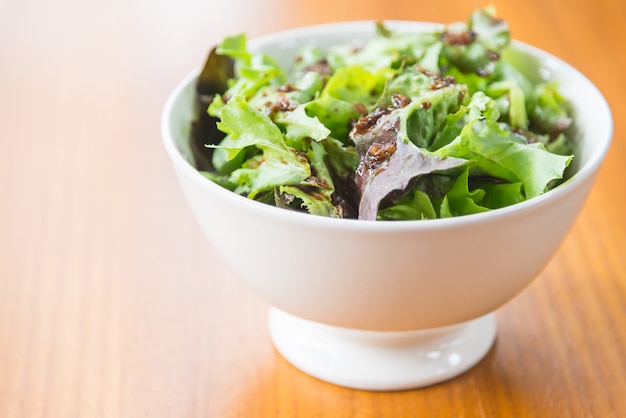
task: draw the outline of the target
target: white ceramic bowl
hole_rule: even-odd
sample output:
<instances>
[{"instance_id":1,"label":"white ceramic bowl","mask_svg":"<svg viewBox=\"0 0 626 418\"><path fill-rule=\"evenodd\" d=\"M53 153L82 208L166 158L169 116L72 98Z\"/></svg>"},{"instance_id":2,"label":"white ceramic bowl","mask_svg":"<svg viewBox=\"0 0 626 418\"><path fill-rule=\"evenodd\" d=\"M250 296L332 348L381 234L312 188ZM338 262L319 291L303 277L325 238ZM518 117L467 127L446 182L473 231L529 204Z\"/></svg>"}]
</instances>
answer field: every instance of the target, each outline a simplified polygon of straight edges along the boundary
<instances>
[{"instance_id":1,"label":"white ceramic bowl","mask_svg":"<svg viewBox=\"0 0 626 418\"><path fill-rule=\"evenodd\" d=\"M393 390L419 387L448 379L470 368L488 352L497 333L493 312L528 286L554 255L577 216L591 188L612 138L612 117L606 102L594 85L576 69L545 52L515 41L512 56L533 77L557 79L562 93L573 105L575 153L574 175L558 187L534 199L505 208L463 217L420 221L374 222L327 218L288 211L250 200L217 186L195 170L187 142L193 110L194 83L199 71L194 71L175 88L164 109L162 125L165 146L198 223L217 252L243 282L270 305L270 331L273 342L286 359L309 374L340 385L370 390ZM363 21L313 26L284 32L249 41L250 50L268 52L287 67L297 48L307 43L324 46L373 36L374 23ZM389 21L390 28L407 31L431 30L438 26L428 23Z\"/></svg>"}]
</instances>

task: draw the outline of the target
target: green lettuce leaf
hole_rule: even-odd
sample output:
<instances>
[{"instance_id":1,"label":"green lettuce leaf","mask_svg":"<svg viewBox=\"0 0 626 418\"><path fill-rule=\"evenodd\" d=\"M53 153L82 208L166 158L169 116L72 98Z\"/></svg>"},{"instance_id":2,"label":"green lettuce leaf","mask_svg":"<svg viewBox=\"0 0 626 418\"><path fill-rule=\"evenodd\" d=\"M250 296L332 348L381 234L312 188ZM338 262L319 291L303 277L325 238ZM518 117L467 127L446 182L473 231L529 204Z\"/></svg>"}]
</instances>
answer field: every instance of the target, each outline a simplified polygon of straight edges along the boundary
<instances>
[{"instance_id":1,"label":"green lettuce leaf","mask_svg":"<svg viewBox=\"0 0 626 418\"><path fill-rule=\"evenodd\" d=\"M346 144L348 134L351 127L351 122L359 118L363 110L368 111L373 107L384 87L387 76L381 73L373 73L361 67L352 66L338 69L327 82L319 97L306 104L306 111L310 116L315 117L330 130L333 137L341 140Z\"/></svg>"},{"instance_id":2,"label":"green lettuce leaf","mask_svg":"<svg viewBox=\"0 0 626 418\"><path fill-rule=\"evenodd\" d=\"M467 91L465 86L453 84L434 90L430 90L414 100L408 105L399 111L401 131L401 138L409 140L419 147L425 149L430 149L438 134L446 134L441 131L451 122L454 123L454 120L449 120L448 115L458 113L463 99Z\"/></svg>"},{"instance_id":3,"label":"green lettuce leaf","mask_svg":"<svg viewBox=\"0 0 626 418\"><path fill-rule=\"evenodd\" d=\"M276 200L277 206L285 206L289 207L298 206L301 208L306 209L309 214L339 218L343 217L343 207L334 205L332 197L335 190L331 173L326 165L325 158L326 153L323 145L317 142L310 142L310 148L307 156L311 164L315 169L315 175L310 177L296 186L280 186L277 191L277 196Z\"/></svg>"},{"instance_id":4,"label":"green lettuce leaf","mask_svg":"<svg viewBox=\"0 0 626 418\"><path fill-rule=\"evenodd\" d=\"M473 73L483 76L488 76L494 72L495 65L504 49L510 42L510 33L508 25L505 21L496 17L493 8L478 9L471 15L468 23L457 23L448 25L441 35L442 45L440 67L453 66L462 73Z\"/></svg>"},{"instance_id":5,"label":"green lettuce leaf","mask_svg":"<svg viewBox=\"0 0 626 418\"><path fill-rule=\"evenodd\" d=\"M487 88L485 93L496 100L501 115L507 115L506 120L512 127L523 129L528 129L528 117L526 109L526 102L524 89L513 80L504 80L492 83Z\"/></svg>"},{"instance_id":6,"label":"green lettuce leaf","mask_svg":"<svg viewBox=\"0 0 626 418\"><path fill-rule=\"evenodd\" d=\"M411 192L399 200L393 205L379 210L378 217L379 220L393 220L397 221L402 220L414 220L433 219L437 218L437 214L434 208L431 200L428 194L418 189L415 189Z\"/></svg>"},{"instance_id":7,"label":"green lettuce leaf","mask_svg":"<svg viewBox=\"0 0 626 418\"><path fill-rule=\"evenodd\" d=\"M464 158L473 161L474 172L481 175L487 175L513 183L522 182L524 194L529 199L545 192L548 185L553 180L562 178L564 171L573 157L553 154L547 151L541 143L528 144L517 135L512 135L510 131L502 129L496 119L497 114L493 105L483 109L479 106L484 106L486 96L478 92L472 102L477 103L469 113L475 115L463 129L460 135L452 142L436 151L435 154L444 157Z\"/></svg>"},{"instance_id":8,"label":"green lettuce leaf","mask_svg":"<svg viewBox=\"0 0 626 418\"><path fill-rule=\"evenodd\" d=\"M540 132L556 136L566 130L570 125L572 121L568 114L567 107L567 102L563 96L558 91L557 86L553 83L542 83L537 85L534 89L529 111L531 120Z\"/></svg>"},{"instance_id":9,"label":"green lettuce leaf","mask_svg":"<svg viewBox=\"0 0 626 418\"><path fill-rule=\"evenodd\" d=\"M482 190L485 192L483 197L479 202L481 206L491 209L495 209L504 207L519 203L525 200L522 190L522 182L510 183L506 183L496 182L484 179L478 179L471 182L472 188Z\"/></svg>"},{"instance_id":10,"label":"green lettuce leaf","mask_svg":"<svg viewBox=\"0 0 626 418\"><path fill-rule=\"evenodd\" d=\"M287 144L297 149L302 149L301 143L304 138L310 138L316 141L320 141L328 137L331 133L330 129L320 122L317 117L307 115L305 109L305 105L299 105L293 111L279 112L274 118L275 123L285 131L285 136Z\"/></svg>"},{"instance_id":11,"label":"green lettuce leaf","mask_svg":"<svg viewBox=\"0 0 626 418\"><path fill-rule=\"evenodd\" d=\"M470 190L468 185L469 177L469 168L466 168L457 178L449 192L444 197L440 211L441 217L460 216L489 211L489 209L479 204L485 196L485 191L481 189Z\"/></svg>"},{"instance_id":12,"label":"green lettuce leaf","mask_svg":"<svg viewBox=\"0 0 626 418\"><path fill-rule=\"evenodd\" d=\"M352 44L335 45L328 50L328 60L333 68L339 68L353 66L358 66L373 71L384 69L397 69L404 65L417 65L432 71L438 71L438 62L441 45L437 34L433 32L413 33L393 33L384 28L384 24L378 23L378 35L364 45Z\"/></svg>"},{"instance_id":13,"label":"green lettuce leaf","mask_svg":"<svg viewBox=\"0 0 626 418\"><path fill-rule=\"evenodd\" d=\"M248 99L254 96L263 87L271 84L280 85L286 82L286 71L282 69L275 59L268 55L263 53L251 54L247 48L247 38L244 34L225 38L223 42L217 47L216 52L219 54L230 57L235 61L235 77L228 82L229 86L223 96L229 98L233 96L240 95ZM219 117L219 110L223 104L223 101L210 105L209 112L212 116Z\"/></svg>"},{"instance_id":14,"label":"green lettuce leaf","mask_svg":"<svg viewBox=\"0 0 626 418\"><path fill-rule=\"evenodd\" d=\"M218 146L227 152L229 158L234 158L245 148L254 146L260 150L262 154L249 159L240 168L235 170L231 173L230 180L239 185L237 193L247 194L250 198L254 198L258 193L271 190L276 187L283 185L299 184L312 174L308 160L286 145L281 131L271 120L268 116L251 107L242 96L234 96L220 111L221 119L217 126L229 136L229 143Z\"/></svg>"}]
</instances>

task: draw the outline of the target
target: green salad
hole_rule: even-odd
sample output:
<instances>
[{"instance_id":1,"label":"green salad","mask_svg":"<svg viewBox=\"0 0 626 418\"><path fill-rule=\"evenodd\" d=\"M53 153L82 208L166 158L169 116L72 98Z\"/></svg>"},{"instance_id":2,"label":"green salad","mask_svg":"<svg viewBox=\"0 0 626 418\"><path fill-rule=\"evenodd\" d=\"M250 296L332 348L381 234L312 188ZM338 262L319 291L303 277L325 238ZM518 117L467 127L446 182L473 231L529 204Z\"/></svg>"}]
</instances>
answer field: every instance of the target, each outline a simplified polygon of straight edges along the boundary
<instances>
[{"instance_id":1,"label":"green salad","mask_svg":"<svg viewBox=\"0 0 626 418\"><path fill-rule=\"evenodd\" d=\"M395 33L382 22L375 23L377 36L363 44L351 43L322 50L312 46L301 49L290 68L281 68L270 55L249 52L245 34L225 38L210 54L197 83L197 114L192 127L191 143L198 169L208 178L235 193L282 208L330 217L370 220L415 220L451 217L489 211L536 197L559 184L573 156L566 132L571 123L567 103L553 82L533 82L507 61L505 52L511 41L509 26L489 8L477 9L466 22L452 23L436 31L421 33Z\"/></svg>"}]
</instances>

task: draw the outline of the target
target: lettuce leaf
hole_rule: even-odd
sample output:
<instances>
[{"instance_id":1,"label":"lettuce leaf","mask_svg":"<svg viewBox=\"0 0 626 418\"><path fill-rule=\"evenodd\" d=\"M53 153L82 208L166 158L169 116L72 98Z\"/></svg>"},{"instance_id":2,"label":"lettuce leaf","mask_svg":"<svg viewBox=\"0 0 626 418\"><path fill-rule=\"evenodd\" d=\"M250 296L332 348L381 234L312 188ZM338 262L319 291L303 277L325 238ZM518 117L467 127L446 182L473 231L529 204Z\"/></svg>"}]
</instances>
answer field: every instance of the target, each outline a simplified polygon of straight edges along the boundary
<instances>
[{"instance_id":1,"label":"lettuce leaf","mask_svg":"<svg viewBox=\"0 0 626 418\"><path fill-rule=\"evenodd\" d=\"M487 76L494 72L495 65L504 49L510 42L510 34L507 22L496 17L493 8L477 9L471 16L467 23L457 23L449 25L441 35L442 43L440 67L450 65L465 73L474 73L483 76Z\"/></svg>"},{"instance_id":2,"label":"lettuce leaf","mask_svg":"<svg viewBox=\"0 0 626 418\"><path fill-rule=\"evenodd\" d=\"M378 217L379 220L393 220L397 221L404 220L413 220L434 219L438 217L429 195L421 190L416 189L399 200L393 205L379 210Z\"/></svg>"},{"instance_id":3,"label":"lettuce leaf","mask_svg":"<svg viewBox=\"0 0 626 418\"><path fill-rule=\"evenodd\" d=\"M494 109L494 105L481 93L477 93L472 100L473 108L469 111L475 117L467 123L458 137L452 142L436 151L435 154L441 157L449 157L462 158L473 161L473 172L482 175L486 175L512 183L521 182L524 194L527 199L537 196L545 191L549 183L556 179L561 179L565 170L573 157L558 155L548 152L541 143L526 143L517 135L512 135L510 131L502 129L497 121L498 112Z\"/></svg>"},{"instance_id":4,"label":"lettuce leaf","mask_svg":"<svg viewBox=\"0 0 626 418\"><path fill-rule=\"evenodd\" d=\"M246 194L252 199L260 192L272 190L277 186L298 184L308 178L311 174L311 170L308 160L286 145L281 131L271 120L268 116L251 107L242 96L234 96L222 109L220 113L221 120L217 126L229 136L229 142L218 146L226 151L229 159L234 158L245 148L254 146L263 153L245 161L241 168L235 170L231 173L230 180L239 185L235 192Z\"/></svg>"},{"instance_id":5,"label":"lettuce leaf","mask_svg":"<svg viewBox=\"0 0 626 418\"><path fill-rule=\"evenodd\" d=\"M306 209L309 214L324 216L339 218L343 217L343 209L340 205L335 206L332 197L335 190L332 177L325 161L325 151L323 145L317 142L310 142L311 148L307 154L308 158L315 170L315 176L310 177L297 186L280 186L277 190L277 205L296 206Z\"/></svg>"},{"instance_id":6,"label":"lettuce leaf","mask_svg":"<svg viewBox=\"0 0 626 418\"><path fill-rule=\"evenodd\" d=\"M229 84L228 88L221 96L228 98L235 96L240 95L248 99L252 98L258 91L264 87L272 84L276 85L285 84L287 75L286 72L271 56L261 53L253 54L248 51L247 46L247 37L243 34L235 36L226 37L220 45L216 48L216 52L222 55L230 57L234 60L235 72L235 77L229 80ZM210 115L215 117L219 117L220 109L224 104L225 100L219 100L212 103L208 110Z\"/></svg>"},{"instance_id":7,"label":"lettuce leaf","mask_svg":"<svg viewBox=\"0 0 626 418\"><path fill-rule=\"evenodd\" d=\"M547 133L554 137L566 130L570 125L572 121L566 108L567 104L566 100L562 97L554 83L540 83L533 89L531 103L529 111L531 120L540 132Z\"/></svg>"},{"instance_id":8,"label":"lettuce leaf","mask_svg":"<svg viewBox=\"0 0 626 418\"><path fill-rule=\"evenodd\" d=\"M441 217L461 216L489 211L489 209L479 204L485 196L485 191L481 189L470 190L468 185L469 175L469 168L466 168L457 178L454 184L443 200L440 210Z\"/></svg>"},{"instance_id":9,"label":"lettuce leaf","mask_svg":"<svg viewBox=\"0 0 626 418\"><path fill-rule=\"evenodd\" d=\"M324 124L320 122L318 118L307 115L305 108L306 105L299 105L294 110L283 112L279 112L274 118L275 123L284 130L286 142L291 146L297 149L302 149L301 143L303 139L310 138L316 141L320 141L330 136L331 132Z\"/></svg>"},{"instance_id":10,"label":"lettuce leaf","mask_svg":"<svg viewBox=\"0 0 626 418\"><path fill-rule=\"evenodd\" d=\"M338 69L330 78L318 98L306 104L306 111L310 116L315 117L330 129L332 136L347 143L347 137L351 126L351 122L359 118L363 112L369 111L375 104L384 87L387 76L383 73L373 73L362 67L352 66Z\"/></svg>"},{"instance_id":11,"label":"lettuce leaf","mask_svg":"<svg viewBox=\"0 0 626 418\"><path fill-rule=\"evenodd\" d=\"M451 157L441 157L433 155L416 146L412 142L403 140L398 134L401 130L400 118L398 114L402 109L392 112L379 118L377 123L364 132L354 131L351 137L355 144L360 157L356 180L361 192L358 219L371 220L376 219L380 202L393 191L406 189L412 179L421 175L448 170L466 164L467 160Z\"/></svg>"},{"instance_id":12,"label":"lettuce leaf","mask_svg":"<svg viewBox=\"0 0 626 418\"><path fill-rule=\"evenodd\" d=\"M377 36L364 44L351 44L335 45L328 50L328 60L333 68L339 68L353 66L357 66L373 71L384 69L390 69L395 70L403 66L414 65L433 71L439 71L438 63L441 46L437 33L433 32L411 33L393 33L385 28L383 23L378 22L377 27Z\"/></svg>"}]
</instances>

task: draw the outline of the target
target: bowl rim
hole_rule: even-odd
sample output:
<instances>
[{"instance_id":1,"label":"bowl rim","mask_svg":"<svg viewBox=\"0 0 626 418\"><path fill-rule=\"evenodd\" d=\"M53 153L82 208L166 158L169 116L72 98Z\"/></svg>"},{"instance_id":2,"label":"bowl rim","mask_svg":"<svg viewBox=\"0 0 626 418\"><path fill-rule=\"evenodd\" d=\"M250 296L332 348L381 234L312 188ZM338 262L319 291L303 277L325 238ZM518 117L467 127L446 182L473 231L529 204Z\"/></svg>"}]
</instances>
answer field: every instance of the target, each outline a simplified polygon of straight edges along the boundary
<instances>
[{"instance_id":1,"label":"bowl rim","mask_svg":"<svg viewBox=\"0 0 626 418\"><path fill-rule=\"evenodd\" d=\"M583 183L595 176L610 148L613 134L613 120L610 108L604 96L593 82L579 70L551 53L519 40L512 39L511 45L515 50L535 56L541 61L566 70L587 84L588 88L593 92L602 108L597 112L606 115L606 126L603 140L590 156L587 162L578 169L572 176L556 187L543 194L516 204L480 213L447 218L394 221L387 220L367 221L355 219L318 216L302 212L287 210L253 200L235 193L220 186L202 175L182 154L178 148L171 129L172 123L171 117L172 111L181 94L199 75L202 67L197 67L180 80L167 97L161 116L161 134L164 147L172 162L184 175L198 186L207 189L237 206L244 206L262 216L286 223L305 223L312 227L376 232L423 230L447 228L454 228L464 225L472 225L512 216L547 203L572 192ZM347 31L372 30L377 20L356 20L317 24L283 30L250 39L247 46L253 51L277 41L282 41L290 37L311 36L318 34L343 33ZM397 20L382 20L391 29L417 31L445 27L442 23L419 21Z\"/></svg>"}]
</instances>

